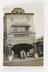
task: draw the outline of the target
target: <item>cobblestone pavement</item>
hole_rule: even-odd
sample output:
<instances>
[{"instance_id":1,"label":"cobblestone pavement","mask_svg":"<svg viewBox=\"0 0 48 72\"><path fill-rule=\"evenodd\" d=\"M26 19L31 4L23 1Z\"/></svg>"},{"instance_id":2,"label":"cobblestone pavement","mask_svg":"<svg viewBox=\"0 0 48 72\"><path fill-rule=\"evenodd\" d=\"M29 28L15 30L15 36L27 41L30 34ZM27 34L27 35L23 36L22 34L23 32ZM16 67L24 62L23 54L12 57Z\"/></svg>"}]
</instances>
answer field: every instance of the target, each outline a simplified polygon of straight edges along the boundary
<instances>
[{"instance_id":1,"label":"cobblestone pavement","mask_svg":"<svg viewBox=\"0 0 48 72\"><path fill-rule=\"evenodd\" d=\"M38 57L40 58L32 58L20 59L15 59L10 62L6 60L6 61L3 62L3 65L6 66L43 66L43 57Z\"/></svg>"}]
</instances>

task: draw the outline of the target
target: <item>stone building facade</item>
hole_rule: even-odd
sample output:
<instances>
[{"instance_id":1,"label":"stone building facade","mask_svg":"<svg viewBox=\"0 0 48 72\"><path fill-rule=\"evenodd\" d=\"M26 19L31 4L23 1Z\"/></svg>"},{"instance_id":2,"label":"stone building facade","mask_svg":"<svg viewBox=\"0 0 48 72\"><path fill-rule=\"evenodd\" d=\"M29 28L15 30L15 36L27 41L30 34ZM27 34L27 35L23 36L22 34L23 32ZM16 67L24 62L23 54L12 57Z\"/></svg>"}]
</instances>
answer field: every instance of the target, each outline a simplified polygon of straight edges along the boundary
<instances>
[{"instance_id":1,"label":"stone building facade","mask_svg":"<svg viewBox=\"0 0 48 72\"><path fill-rule=\"evenodd\" d=\"M14 8L11 13L5 13L4 18L4 42L5 40L4 44L8 44L6 45L11 44L13 46L19 44L23 44L21 43L26 44L31 44L32 45L35 41L35 37L34 24L33 19L34 13L25 13L25 11L21 8Z\"/></svg>"}]
</instances>

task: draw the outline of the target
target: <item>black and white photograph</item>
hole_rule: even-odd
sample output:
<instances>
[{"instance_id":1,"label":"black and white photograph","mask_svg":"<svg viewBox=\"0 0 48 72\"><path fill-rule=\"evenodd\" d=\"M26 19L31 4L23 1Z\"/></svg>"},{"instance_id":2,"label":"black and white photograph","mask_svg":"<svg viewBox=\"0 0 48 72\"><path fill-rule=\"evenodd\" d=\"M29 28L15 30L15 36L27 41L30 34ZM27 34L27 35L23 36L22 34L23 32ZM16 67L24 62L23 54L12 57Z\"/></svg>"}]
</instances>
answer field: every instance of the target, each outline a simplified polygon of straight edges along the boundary
<instances>
[{"instance_id":1,"label":"black and white photograph","mask_svg":"<svg viewBox=\"0 0 48 72\"><path fill-rule=\"evenodd\" d=\"M43 57L44 52L43 51L43 38L44 40L43 33L43 23L42 25L43 21L43 18L42 20L43 16L43 10L41 6L40 8L40 6L36 8L37 7L31 8L29 6L29 9L24 7L14 6L16 7L7 7L3 8L3 14L4 12L3 21L3 33L4 31L3 36L3 65L6 66L43 66L43 59L44 55Z\"/></svg>"},{"instance_id":2,"label":"black and white photograph","mask_svg":"<svg viewBox=\"0 0 48 72\"><path fill-rule=\"evenodd\" d=\"M48 72L48 0L0 0L0 72Z\"/></svg>"}]
</instances>

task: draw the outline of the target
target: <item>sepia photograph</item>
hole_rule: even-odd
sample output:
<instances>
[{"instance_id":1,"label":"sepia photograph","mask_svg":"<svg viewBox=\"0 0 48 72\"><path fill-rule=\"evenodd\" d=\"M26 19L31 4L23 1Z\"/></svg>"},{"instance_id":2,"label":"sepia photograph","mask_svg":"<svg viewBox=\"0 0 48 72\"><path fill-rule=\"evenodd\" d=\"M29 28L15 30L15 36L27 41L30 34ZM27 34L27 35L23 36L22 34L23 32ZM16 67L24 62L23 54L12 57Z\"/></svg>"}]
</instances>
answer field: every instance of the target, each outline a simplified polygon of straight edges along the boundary
<instances>
[{"instance_id":1,"label":"sepia photograph","mask_svg":"<svg viewBox=\"0 0 48 72\"><path fill-rule=\"evenodd\" d=\"M14 6L8 7L4 7L3 10L3 15L4 13L3 18L3 66L43 66L44 62L43 64L44 59L42 58L44 58L44 54L43 41L44 38L43 33L43 28L44 30L43 23L43 7L40 5L36 6L32 7L34 6L29 6L29 8L26 4L25 6L19 6L21 7L17 6L13 7Z\"/></svg>"}]
</instances>

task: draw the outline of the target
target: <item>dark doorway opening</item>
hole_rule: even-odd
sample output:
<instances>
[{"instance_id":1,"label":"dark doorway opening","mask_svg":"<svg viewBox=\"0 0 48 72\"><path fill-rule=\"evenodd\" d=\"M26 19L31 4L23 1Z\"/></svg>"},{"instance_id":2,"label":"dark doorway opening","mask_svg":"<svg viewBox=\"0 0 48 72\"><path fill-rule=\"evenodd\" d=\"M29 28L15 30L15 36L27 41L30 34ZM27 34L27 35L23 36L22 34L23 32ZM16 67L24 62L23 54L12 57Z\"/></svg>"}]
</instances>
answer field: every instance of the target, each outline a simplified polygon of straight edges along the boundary
<instances>
[{"instance_id":1,"label":"dark doorway opening","mask_svg":"<svg viewBox=\"0 0 48 72\"><path fill-rule=\"evenodd\" d=\"M15 56L17 53L17 57L20 57L20 53L22 49L23 50L27 53L27 51L28 51L33 48L33 45L31 44L21 43L23 44L17 44L12 47L12 51L13 49Z\"/></svg>"}]
</instances>

